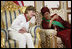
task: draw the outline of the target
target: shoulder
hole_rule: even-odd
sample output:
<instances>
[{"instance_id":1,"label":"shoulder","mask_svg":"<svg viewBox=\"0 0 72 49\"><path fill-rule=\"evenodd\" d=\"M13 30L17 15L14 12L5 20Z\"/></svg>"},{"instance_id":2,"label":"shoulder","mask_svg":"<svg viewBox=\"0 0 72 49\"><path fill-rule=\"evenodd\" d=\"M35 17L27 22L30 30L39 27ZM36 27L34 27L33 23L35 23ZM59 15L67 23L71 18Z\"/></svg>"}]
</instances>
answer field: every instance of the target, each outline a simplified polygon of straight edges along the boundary
<instances>
[{"instance_id":1,"label":"shoulder","mask_svg":"<svg viewBox=\"0 0 72 49\"><path fill-rule=\"evenodd\" d=\"M16 17L18 18L23 18L24 16L24 14L21 14Z\"/></svg>"},{"instance_id":2,"label":"shoulder","mask_svg":"<svg viewBox=\"0 0 72 49\"><path fill-rule=\"evenodd\" d=\"M58 19L60 16L57 14L53 14L51 17L51 18Z\"/></svg>"},{"instance_id":3,"label":"shoulder","mask_svg":"<svg viewBox=\"0 0 72 49\"><path fill-rule=\"evenodd\" d=\"M24 16L24 14L20 14L20 15L17 16L20 17Z\"/></svg>"}]
</instances>

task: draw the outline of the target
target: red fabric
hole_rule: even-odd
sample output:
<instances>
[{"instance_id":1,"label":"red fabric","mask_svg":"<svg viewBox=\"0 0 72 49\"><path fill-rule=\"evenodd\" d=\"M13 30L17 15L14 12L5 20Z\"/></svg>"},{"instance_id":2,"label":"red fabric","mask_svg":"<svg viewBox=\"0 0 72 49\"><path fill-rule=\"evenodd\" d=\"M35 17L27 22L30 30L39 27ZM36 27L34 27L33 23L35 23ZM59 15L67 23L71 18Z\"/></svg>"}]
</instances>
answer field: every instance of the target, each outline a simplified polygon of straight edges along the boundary
<instances>
[{"instance_id":1,"label":"red fabric","mask_svg":"<svg viewBox=\"0 0 72 49\"><path fill-rule=\"evenodd\" d=\"M67 29L65 30L60 31L57 33L57 37L58 35L62 40L63 42L66 47L67 48L71 48L71 29Z\"/></svg>"},{"instance_id":2,"label":"red fabric","mask_svg":"<svg viewBox=\"0 0 72 49\"><path fill-rule=\"evenodd\" d=\"M23 0L22 2L21 0L22 6L24 6Z\"/></svg>"},{"instance_id":3,"label":"red fabric","mask_svg":"<svg viewBox=\"0 0 72 49\"><path fill-rule=\"evenodd\" d=\"M63 42L66 47L67 48L71 48L71 24L69 24L69 23L65 21L59 16L57 19L54 19L57 21L61 23L62 23L65 28L64 29L60 27L52 25L51 29L52 27L54 29L55 26L57 29L57 36L61 37L61 38ZM44 20L43 19L42 24L43 29L49 29L48 25L50 24ZM57 15L55 14L52 16L51 17L51 18L55 16L54 15Z\"/></svg>"},{"instance_id":4,"label":"red fabric","mask_svg":"<svg viewBox=\"0 0 72 49\"><path fill-rule=\"evenodd\" d=\"M44 20L42 22L42 28L45 29L50 29L49 27L49 23ZM52 27L51 27L52 30L54 28ZM53 26L53 25L52 24L52 26Z\"/></svg>"},{"instance_id":5,"label":"red fabric","mask_svg":"<svg viewBox=\"0 0 72 49\"><path fill-rule=\"evenodd\" d=\"M12 1L15 3L20 6L24 6L24 2L22 1Z\"/></svg>"},{"instance_id":6,"label":"red fabric","mask_svg":"<svg viewBox=\"0 0 72 49\"><path fill-rule=\"evenodd\" d=\"M18 2L16 1L12 1L15 3L20 6Z\"/></svg>"},{"instance_id":7,"label":"red fabric","mask_svg":"<svg viewBox=\"0 0 72 49\"><path fill-rule=\"evenodd\" d=\"M71 24L68 23L70 22L64 21L59 15L58 18L53 20L60 22L65 28L63 28L56 26L58 32L62 30L69 29L71 29ZM56 15L58 14L55 14L50 17L52 18Z\"/></svg>"},{"instance_id":8,"label":"red fabric","mask_svg":"<svg viewBox=\"0 0 72 49\"><path fill-rule=\"evenodd\" d=\"M41 9L41 13L44 15L45 12L49 12L50 14L50 9L49 11L48 7L44 7Z\"/></svg>"}]
</instances>

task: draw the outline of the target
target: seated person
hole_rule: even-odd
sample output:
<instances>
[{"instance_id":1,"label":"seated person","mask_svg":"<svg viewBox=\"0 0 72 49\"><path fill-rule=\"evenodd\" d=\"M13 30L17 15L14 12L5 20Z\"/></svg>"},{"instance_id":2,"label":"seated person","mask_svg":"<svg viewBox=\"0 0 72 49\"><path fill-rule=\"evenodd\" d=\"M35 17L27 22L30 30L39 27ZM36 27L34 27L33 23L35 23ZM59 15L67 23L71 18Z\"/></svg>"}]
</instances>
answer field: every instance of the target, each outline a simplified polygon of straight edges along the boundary
<instances>
[{"instance_id":1,"label":"seated person","mask_svg":"<svg viewBox=\"0 0 72 49\"><path fill-rule=\"evenodd\" d=\"M19 48L26 48L26 43L27 45L27 47L30 48L34 48L34 45L31 34L28 32L28 31L30 24L34 24L35 23L35 19L36 9L32 6L28 6L26 9L25 13L18 16L17 17L14 21L9 29L8 28L9 32L10 38L18 41L19 43ZM27 18L32 18L30 20Z\"/></svg>"},{"instance_id":2,"label":"seated person","mask_svg":"<svg viewBox=\"0 0 72 49\"><path fill-rule=\"evenodd\" d=\"M70 24L66 21L63 20L59 15L55 14L51 16L50 15L50 9L49 11L48 7L44 7L41 9L42 17L43 15L42 22L42 28L45 29L55 29L57 32L57 36L59 36L62 40L66 48L71 48L71 24Z\"/></svg>"}]
</instances>

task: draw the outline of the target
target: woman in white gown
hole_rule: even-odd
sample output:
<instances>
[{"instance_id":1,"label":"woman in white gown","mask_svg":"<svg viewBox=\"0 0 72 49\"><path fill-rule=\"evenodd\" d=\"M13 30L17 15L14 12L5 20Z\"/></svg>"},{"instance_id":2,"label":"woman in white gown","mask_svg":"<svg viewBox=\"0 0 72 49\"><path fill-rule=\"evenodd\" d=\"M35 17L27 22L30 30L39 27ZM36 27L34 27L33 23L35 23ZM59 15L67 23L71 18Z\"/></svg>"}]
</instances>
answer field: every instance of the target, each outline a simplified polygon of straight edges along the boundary
<instances>
[{"instance_id":1,"label":"woman in white gown","mask_svg":"<svg viewBox=\"0 0 72 49\"><path fill-rule=\"evenodd\" d=\"M18 41L19 43L19 48L26 48L26 43L27 45L27 47L30 48L34 48L34 45L31 34L29 33L28 32L29 26L31 23L35 23L35 19L36 9L32 6L28 6L26 9L25 13L18 16L17 17L14 21L9 29L9 34L11 39L14 39ZM28 20L28 18L29 17L32 19Z\"/></svg>"}]
</instances>

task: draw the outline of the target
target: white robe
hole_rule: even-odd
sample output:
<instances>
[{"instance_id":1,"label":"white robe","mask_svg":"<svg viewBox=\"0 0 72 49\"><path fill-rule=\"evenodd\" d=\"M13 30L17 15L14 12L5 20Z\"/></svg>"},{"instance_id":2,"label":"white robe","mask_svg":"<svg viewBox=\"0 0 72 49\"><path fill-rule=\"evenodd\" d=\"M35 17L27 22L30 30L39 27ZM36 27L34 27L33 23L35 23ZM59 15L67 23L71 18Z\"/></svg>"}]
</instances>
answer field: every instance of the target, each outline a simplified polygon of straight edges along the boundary
<instances>
[{"instance_id":1,"label":"white robe","mask_svg":"<svg viewBox=\"0 0 72 49\"><path fill-rule=\"evenodd\" d=\"M27 32L28 32L29 26L29 22L34 23L35 23L35 17L33 16L30 21L26 22L26 18L25 18L24 14L22 14L18 16L17 17L13 22L11 26L8 30L9 30L9 34L11 38L17 40L19 43L19 48L26 48L26 43L29 49L30 48L34 48L34 44L32 40L31 34L29 33L24 33L22 34L18 32L22 27L25 27Z\"/></svg>"}]
</instances>

